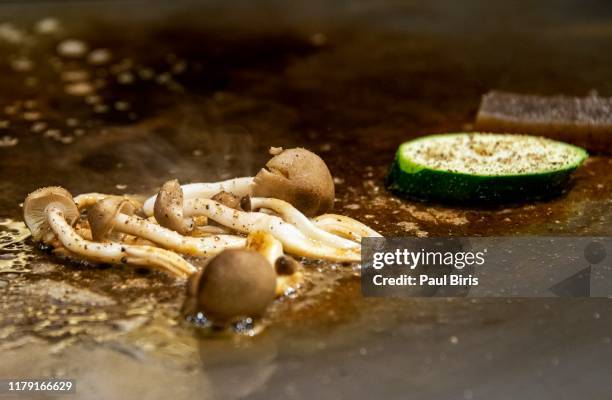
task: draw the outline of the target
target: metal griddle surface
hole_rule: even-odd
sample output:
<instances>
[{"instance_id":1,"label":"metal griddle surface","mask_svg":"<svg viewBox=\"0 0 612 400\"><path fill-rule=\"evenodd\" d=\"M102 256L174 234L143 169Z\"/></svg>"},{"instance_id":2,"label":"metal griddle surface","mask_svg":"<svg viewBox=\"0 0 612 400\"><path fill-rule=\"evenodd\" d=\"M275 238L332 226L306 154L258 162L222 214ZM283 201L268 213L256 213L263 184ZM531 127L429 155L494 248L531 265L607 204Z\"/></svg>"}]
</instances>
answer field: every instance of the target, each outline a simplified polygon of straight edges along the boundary
<instances>
[{"instance_id":1,"label":"metal griddle surface","mask_svg":"<svg viewBox=\"0 0 612 400\"><path fill-rule=\"evenodd\" d=\"M400 200L384 190L382 182L398 143L420 134L469 129L482 94L492 88L527 93L582 95L593 89L611 96L612 12L602 1L537 2L528 8L507 4L488 5L484 2L384 2L310 2L306 4L211 2L206 5L129 2L11 3L0 5L0 20L26 30L43 17L56 16L64 26L61 38L76 38L113 52L113 66L94 68L80 61L57 63L54 39L35 37L26 47L0 43L1 120L11 122L0 134L19 139L17 144L0 148L0 353L0 377L64 376L77 379L78 398L302 398L409 398L428 399L605 398L612 391L612 303L604 299L410 299L362 299L357 269L317 262L309 265L308 284L297 296L277 302L270 311L265 332L255 337L204 338L178 318L185 288L163 275L125 268L95 268L63 263L34 248L24 236L19 205L30 191L42 186L62 185L74 193L93 192L151 194L166 180L209 181L253 174L266 159L268 146L305 146L323 156L337 180L337 211L364 221L386 235L612 235L612 158L597 155L576 173L569 192L550 201L485 209L448 207ZM72 96L65 93L66 71L87 71L98 99ZM31 70L14 71L9 61L25 55L35 64ZM34 130L30 106L48 126ZM128 69L133 79L120 75Z\"/></svg>"}]
</instances>

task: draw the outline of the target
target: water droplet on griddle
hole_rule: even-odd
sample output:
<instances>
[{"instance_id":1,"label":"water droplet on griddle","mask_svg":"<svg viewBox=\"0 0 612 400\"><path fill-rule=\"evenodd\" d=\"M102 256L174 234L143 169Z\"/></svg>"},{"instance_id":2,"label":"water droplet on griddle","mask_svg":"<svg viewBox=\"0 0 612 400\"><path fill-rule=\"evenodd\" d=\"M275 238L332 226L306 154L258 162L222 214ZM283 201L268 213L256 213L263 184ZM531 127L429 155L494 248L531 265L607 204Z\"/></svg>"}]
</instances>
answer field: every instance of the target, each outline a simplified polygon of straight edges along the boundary
<instances>
[{"instance_id":1,"label":"water droplet on griddle","mask_svg":"<svg viewBox=\"0 0 612 400\"><path fill-rule=\"evenodd\" d=\"M0 138L0 148L11 147L17 145L19 141L18 138L9 136L4 136Z\"/></svg>"},{"instance_id":2,"label":"water droplet on griddle","mask_svg":"<svg viewBox=\"0 0 612 400\"><path fill-rule=\"evenodd\" d=\"M101 113L99 114L106 113L110 110L109 109L108 105L104 104L96 104L93 109L95 113Z\"/></svg>"},{"instance_id":3,"label":"water droplet on griddle","mask_svg":"<svg viewBox=\"0 0 612 400\"><path fill-rule=\"evenodd\" d=\"M143 80L148 80L152 79L155 75L155 71L153 69L144 67L138 70L138 76Z\"/></svg>"},{"instance_id":4,"label":"water droplet on griddle","mask_svg":"<svg viewBox=\"0 0 612 400\"><path fill-rule=\"evenodd\" d=\"M117 78L118 83L126 85L129 84L133 83L134 79L134 77L132 73L128 71L126 71L120 73Z\"/></svg>"},{"instance_id":5,"label":"water droplet on griddle","mask_svg":"<svg viewBox=\"0 0 612 400\"><path fill-rule=\"evenodd\" d=\"M40 34L46 35L50 35L59 32L60 28L60 24L59 20L51 17L47 17L40 20L36 23L35 27L35 31Z\"/></svg>"},{"instance_id":6,"label":"water droplet on griddle","mask_svg":"<svg viewBox=\"0 0 612 400\"><path fill-rule=\"evenodd\" d=\"M84 42L80 40L76 39L66 39L58 44L57 48L57 52L60 56L68 58L81 58L87 53L88 49L88 45Z\"/></svg>"},{"instance_id":7,"label":"water droplet on griddle","mask_svg":"<svg viewBox=\"0 0 612 400\"><path fill-rule=\"evenodd\" d=\"M40 119L42 117L41 116L40 112L34 111L27 111L22 114L22 118L27 121L35 121Z\"/></svg>"},{"instance_id":8,"label":"water droplet on griddle","mask_svg":"<svg viewBox=\"0 0 612 400\"><path fill-rule=\"evenodd\" d=\"M33 124L32 125L30 129L30 130L35 133L39 133L43 131L47 128L47 123L43 122L37 122Z\"/></svg>"},{"instance_id":9,"label":"water droplet on griddle","mask_svg":"<svg viewBox=\"0 0 612 400\"><path fill-rule=\"evenodd\" d=\"M129 109L130 108L130 104L128 102L124 101L116 101L114 104L114 108L118 111L125 111Z\"/></svg>"},{"instance_id":10,"label":"water droplet on griddle","mask_svg":"<svg viewBox=\"0 0 612 400\"><path fill-rule=\"evenodd\" d=\"M19 72L24 72L31 71L34 67L34 62L30 59L26 57L21 56L19 57L13 58L10 62L11 67L14 71Z\"/></svg>"},{"instance_id":11,"label":"water droplet on griddle","mask_svg":"<svg viewBox=\"0 0 612 400\"><path fill-rule=\"evenodd\" d=\"M92 93L94 91L94 87L88 82L75 82L77 83L72 83L65 86L65 92L70 95L77 96L85 96Z\"/></svg>"},{"instance_id":12,"label":"water droplet on griddle","mask_svg":"<svg viewBox=\"0 0 612 400\"><path fill-rule=\"evenodd\" d=\"M13 105L9 105L5 106L4 110L5 114L10 115L14 115L19 111L20 107L20 105L18 104L11 104Z\"/></svg>"},{"instance_id":13,"label":"water droplet on griddle","mask_svg":"<svg viewBox=\"0 0 612 400\"><path fill-rule=\"evenodd\" d=\"M49 129L44 132L44 136L49 138L58 139L61 137L61 131L58 129Z\"/></svg>"},{"instance_id":14,"label":"water droplet on griddle","mask_svg":"<svg viewBox=\"0 0 612 400\"><path fill-rule=\"evenodd\" d=\"M91 105L100 103L102 99L101 98L100 96L96 95L90 95L85 98L86 103Z\"/></svg>"},{"instance_id":15,"label":"water droplet on griddle","mask_svg":"<svg viewBox=\"0 0 612 400\"><path fill-rule=\"evenodd\" d=\"M172 65L171 72L174 74L181 74L185 71L187 67L187 63L185 61L181 60Z\"/></svg>"},{"instance_id":16,"label":"water droplet on griddle","mask_svg":"<svg viewBox=\"0 0 612 400\"><path fill-rule=\"evenodd\" d=\"M111 61L112 57L110 50L102 48L98 48L100 49L95 49L90 52L87 58L88 63L95 65L103 65L108 63Z\"/></svg>"},{"instance_id":17,"label":"water droplet on griddle","mask_svg":"<svg viewBox=\"0 0 612 400\"><path fill-rule=\"evenodd\" d=\"M24 38L24 33L11 24L9 23L2 23L0 26L0 41L4 41L11 44L18 44L22 42Z\"/></svg>"},{"instance_id":18,"label":"water droplet on griddle","mask_svg":"<svg viewBox=\"0 0 612 400\"><path fill-rule=\"evenodd\" d=\"M64 71L61 75L61 79L66 82L79 82L86 81L88 80L90 76L89 72L88 72L84 70L66 70L68 71Z\"/></svg>"},{"instance_id":19,"label":"water droplet on griddle","mask_svg":"<svg viewBox=\"0 0 612 400\"><path fill-rule=\"evenodd\" d=\"M66 125L70 127L74 127L78 126L79 120L75 118L67 118L66 121Z\"/></svg>"},{"instance_id":20,"label":"water droplet on griddle","mask_svg":"<svg viewBox=\"0 0 612 400\"><path fill-rule=\"evenodd\" d=\"M167 73L160 73L156 78L156 82L159 84L168 84L171 80L171 75Z\"/></svg>"}]
</instances>

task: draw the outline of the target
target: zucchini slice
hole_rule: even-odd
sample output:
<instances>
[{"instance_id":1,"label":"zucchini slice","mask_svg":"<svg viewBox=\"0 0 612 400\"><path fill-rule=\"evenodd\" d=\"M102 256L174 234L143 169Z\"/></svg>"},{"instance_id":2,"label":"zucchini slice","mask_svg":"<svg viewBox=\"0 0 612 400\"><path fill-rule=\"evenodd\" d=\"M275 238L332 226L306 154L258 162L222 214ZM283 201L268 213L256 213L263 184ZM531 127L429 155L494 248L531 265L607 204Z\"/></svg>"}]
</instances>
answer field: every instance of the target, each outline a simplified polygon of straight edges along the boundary
<instances>
[{"instance_id":1,"label":"zucchini slice","mask_svg":"<svg viewBox=\"0 0 612 400\"><path fill-rule=\"evenodd\" d=\"M571 174L589 156L583 148L541 137L511 134L467 133L449 133L422 137L403 143L398 150L387 179L387 188L402 195L423 200L457 203L501 203L527 201L550 197L562 192Z\"/></svg>"}]
</instances>

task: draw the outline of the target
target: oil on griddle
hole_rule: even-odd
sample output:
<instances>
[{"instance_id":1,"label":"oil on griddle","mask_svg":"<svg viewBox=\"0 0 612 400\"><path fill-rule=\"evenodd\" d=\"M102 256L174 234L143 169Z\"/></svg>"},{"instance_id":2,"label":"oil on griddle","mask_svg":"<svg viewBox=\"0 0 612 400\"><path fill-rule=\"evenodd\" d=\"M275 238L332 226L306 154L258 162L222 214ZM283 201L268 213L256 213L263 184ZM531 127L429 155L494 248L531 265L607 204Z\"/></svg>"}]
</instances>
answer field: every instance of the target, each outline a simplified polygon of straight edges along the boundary
<instances>
[{"instance_id":1,"label":"oil on griddle","mask_svg":"<svg viewBox=\"0 0 612 400\"><path fill-rule=\"evenodd\" d=\"M356 3L350 6L317 2L292 7L269 1L256 8L245 3L196 5L188 2L150 7L128 3L70 3L60 8L50 3L0 5L0 106L0 349L3 354L0 374L68 376L78 378L82 395L94 389L106 397L169 393L180 399L196 393L222 398L282 396L300 398L320 393L359 397L375 393L394 395L410 390L417 398L434 398L455 392L472 399L513 387L515 395L537 393L538 387L563 387L571 398L605 379L611 353L612 306L604 300L375 300L361 298L357 270L324 262L308 266L308 284L302 291L273 305L264 334L204 341L178 318L185 288L161 274L126 268L93 268L61 263L33 247L21 222L20 203L32 189L53 184L66 186L70 191L151 194L166 180L209 181L253 174L266 159L268 146L304 146L323 156L335 178L339 211L365 222L385 235L610 235L612 218L612 158L597 155L577 172L570 191L551 201L486 209L447 207L401 200L386 192L382 183L397 144L419 134L470 129L482 94L492 89L539 94L585 95L595 88L603 97L612 95L609 73L612 14L601 3L593 2L539 3L527 9L508 3L493 10L476 1L462 10L456 3ZM592 373L571 385L561 378L587 366ZM348 377L358 375L377 383L364 393ZM531 353L519 358L516 347Z\"/></svg>"}]
</instances>

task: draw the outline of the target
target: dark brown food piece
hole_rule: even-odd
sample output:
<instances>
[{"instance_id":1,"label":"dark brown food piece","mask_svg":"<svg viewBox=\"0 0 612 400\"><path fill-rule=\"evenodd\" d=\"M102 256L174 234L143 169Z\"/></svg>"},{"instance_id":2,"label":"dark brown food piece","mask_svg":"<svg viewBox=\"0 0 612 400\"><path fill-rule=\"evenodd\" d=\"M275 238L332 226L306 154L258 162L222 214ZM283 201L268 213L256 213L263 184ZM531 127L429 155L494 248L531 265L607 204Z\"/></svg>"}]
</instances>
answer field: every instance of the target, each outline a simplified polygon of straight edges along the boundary
<instances>
[{"instance_id":1,"label":"dark brown food piece","mask_svg":"<svg viewBox=\"0 0 612 400\"><path fill-rule=\"evenodd\" d=\"M292 257L284 255L286 256L279 257L275 263L275 268L277 275L293 275L300 267L300 263Z\"/></svg>"},{"instance_id":2,"label":"dark brown food piece","mask_svg":"<svg viewBox=\"0 0 612 400\"><path fill-rule=\"evenodd\" d=\"M306 215L310 217L332 211L335 194L334 183L330 172L324 161L317 155L303 148L286 149L268 161L265 168L261 169L255 177L254 196L263 197L271 197L281 199L290 203Z\"/></svg>"},{"instance_id":3,"label":"dark brown food piece","mask_svg":"<svg viewBox=\"0 0 612 400\"><path fill-rule=\"evenodd\" d=\"M604 98L596 96L582 97L524 95L511 93L493 91L484 95L475 121L475 130L486 132L515 133L536 134L571 143L583 147L592 152L612 153L612 98Z\"/></svg>"},{"instance_id":4,"label":"dark brown food piece","mask_svg":"<svg viewBox=\"0 0 612 400\"><path fill-rule=\"evenodd\" d=\"M238 210L243 210L241 206L241 199L233 194L225 191L221 191L213 196L211 199L220 203L230 208Z\"/></svg>"}]
</instances>

